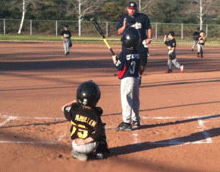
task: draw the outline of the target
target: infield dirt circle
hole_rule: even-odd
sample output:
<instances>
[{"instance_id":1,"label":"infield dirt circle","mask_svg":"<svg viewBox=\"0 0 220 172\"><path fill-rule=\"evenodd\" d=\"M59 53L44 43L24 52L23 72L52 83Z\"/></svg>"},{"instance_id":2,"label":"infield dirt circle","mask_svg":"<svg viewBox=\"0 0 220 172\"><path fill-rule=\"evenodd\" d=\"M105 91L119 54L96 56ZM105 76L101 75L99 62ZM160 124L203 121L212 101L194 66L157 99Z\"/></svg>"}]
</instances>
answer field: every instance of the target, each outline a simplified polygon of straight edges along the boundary
<instances>
[{"instance_id":1,"label":"infield dirt circle","mask_svg":"<svg viewBox=\"0 0 220 172\"><path fill-rule=\"evenodd\" d=\"M192 52L189 46L178 46L177 60L185 66L185 72L181 73L174 67L174 73L166 74L167 51L165 46L151 45L147 68L142 79L142 84L140 88L140 104L141 128L128 132L117 132L115 128L121 121L120 82L116 75L117 71L112 62L110 53L105 45L95 44L74 44L69 56L64 56L62 43L0 43L0 166L0 172L36 172L40 171L73 172L130 172L134 171L141 172L215 172L220 171L220 81L220 48L205 47L204 58L196 58L196 52ZM107 139L111 153L110 158L103 160L94 160L86 162L81 162L74 159L70 156L71 144L69 133L70 123L66 121L61 111L62 105L74 99L76 95L76 90L79 84L87 80L92 80L100 86L101 92L101 98L98 104L105 111L102 118L106 125ZM111 46L118 55L120 51L120 45Z\"/></svg>"}]
</instances>

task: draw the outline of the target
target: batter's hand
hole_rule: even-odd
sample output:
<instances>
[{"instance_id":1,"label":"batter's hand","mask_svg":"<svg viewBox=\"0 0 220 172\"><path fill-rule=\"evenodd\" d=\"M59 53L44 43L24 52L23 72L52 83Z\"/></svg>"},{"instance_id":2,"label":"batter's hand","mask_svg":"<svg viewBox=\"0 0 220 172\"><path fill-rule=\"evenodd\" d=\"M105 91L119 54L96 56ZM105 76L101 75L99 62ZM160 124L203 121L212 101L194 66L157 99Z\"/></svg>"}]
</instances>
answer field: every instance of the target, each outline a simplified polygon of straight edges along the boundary
<instances>
[{"instance_id":1,"label":"batter's hand","mask_svg":"<svg viewBox=\"0 0 220 172\"><path fill-rule=\"evenodd\" d=\"M117 62L117 56L115 55L113 56L112 57L113 63L116 64Z\"/></svg>"}]
</instances>

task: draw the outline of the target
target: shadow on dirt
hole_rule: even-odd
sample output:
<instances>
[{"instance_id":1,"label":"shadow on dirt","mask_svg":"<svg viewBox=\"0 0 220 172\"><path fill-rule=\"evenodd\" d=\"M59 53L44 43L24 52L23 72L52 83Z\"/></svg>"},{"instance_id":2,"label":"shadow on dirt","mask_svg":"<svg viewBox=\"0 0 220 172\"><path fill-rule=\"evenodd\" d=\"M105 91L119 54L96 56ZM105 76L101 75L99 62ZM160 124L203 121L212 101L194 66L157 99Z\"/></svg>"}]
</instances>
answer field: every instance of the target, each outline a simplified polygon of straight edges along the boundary
<instances>
[{"instance_id":1,"label":"shadow on dirt","mask_svg":"<svg viewBox=\"0 0 220 172\"><path fill-rule=\"evenodd\" d=\"M200 141L206 139L204 135L204 131L205 132L209 133L209 137L216 137L220 135L220 128L214 128L212 129L211 129L195 133L193 133L187 136L180 137L164 140L162 140L154 142L146 142L142 143L125 145L126 146L115 147L110 149L111 153L111 156L116 156L120 155L133 153L142 151L164 147L174 146L184 144L184 143ZM141 126L140 130L141 129L144 129L149 128L156 127L160 126L173 125L184 123L186 123L199 120L203 120L220 117L220 114L216 114L218 115L213 115L204 117L200 117L191 119L184 120L173 122L164 123L152 125L147 125Z\"/></svg>"},{"instance_id":2,"label":"shadow on dirt","mask_svg":"<svg viewBox=\"0 0 220 172\"><path fill-rule=\"evenodd\" d=\"M189 142L194 142L202 140L205 140L203 131L201 132L199 132L188 135L190 136L185 136L172 139L163 140L154 142L146 142L138 144L132 144L118 147L112 148L110 149L111 153L112 156L116 156L120 155L133 153L147 150L159 148L164 147L174 146L183 144ZM213 128L215 129L205 130L205 131L209 133L209 137L216 137L220 135L220 128ZM180 141L178 143L178 140L182 140Z\"/></svg>"}]
</instances>

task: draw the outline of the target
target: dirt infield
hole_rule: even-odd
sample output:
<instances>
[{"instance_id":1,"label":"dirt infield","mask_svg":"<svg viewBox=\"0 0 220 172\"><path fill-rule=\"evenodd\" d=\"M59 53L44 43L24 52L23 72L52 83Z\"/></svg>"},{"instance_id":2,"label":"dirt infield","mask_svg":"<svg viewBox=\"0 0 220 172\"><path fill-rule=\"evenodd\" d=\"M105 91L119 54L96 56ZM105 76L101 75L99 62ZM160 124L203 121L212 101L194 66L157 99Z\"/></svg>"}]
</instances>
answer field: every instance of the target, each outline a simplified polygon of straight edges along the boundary
<instances>
[{"instance_id":1,"label":"dirt infield","mask_svg":"<svg viewBox=\"0 0 220 172\"><path fill-rule=\"evenodd\" d=\"M178 46L177 58L185 67L185 73L180 73L176 68L172 74L165 74L167 53L166 47L153 45L150 46L150 55L145 74L142 79L142 84L140 88L140 113L142 120L140 129L129 132L117 132L115 128L121 120L120 87L120 82L115 75L117 72L112 63L109 51L104 45L86 44L74 44L69 56L64 56L62 44L56 43L0 43L0 154L0 171L5 172L69 171L96 172L130 172L135 171L142 172L215 172L219 171L220 151L220 62L220 48L205 47L204 59L196 58L196 52L192 52L190 47ZM98 105L104 109L103 121L107 123L107 139L112 155L106 160L94 160L86 162L80 162L70 157L71 143L69 135L70 124L66 122L61 111L61 106L75 98L76 89L81 82L91 79L101 86L101 99ZM117 54L120 50L120 46L112 46Z\"/></svg>"}]
</instances>

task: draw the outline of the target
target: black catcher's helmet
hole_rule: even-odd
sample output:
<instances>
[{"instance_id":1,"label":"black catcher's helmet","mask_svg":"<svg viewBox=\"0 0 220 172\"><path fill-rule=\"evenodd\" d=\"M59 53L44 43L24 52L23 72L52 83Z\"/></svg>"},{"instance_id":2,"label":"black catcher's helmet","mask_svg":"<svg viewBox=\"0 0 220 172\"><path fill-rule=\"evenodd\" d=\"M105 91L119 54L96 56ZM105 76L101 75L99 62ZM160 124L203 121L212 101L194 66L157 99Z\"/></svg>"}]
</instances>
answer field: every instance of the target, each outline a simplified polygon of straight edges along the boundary
<instances>
[{"instance_id":1,"label":"black catcher's helmet","mask_svg":"<svg viewBox=\"0 0 220 172\"><path fill-rule=\"evenodd\" d=\"M125 29L121 39L123 46L127 48L132 48L133 46L133 48L137 47L140 43L140 34L138 30L132 27L129 27Z\"/></svg>"},{"instance_id":2,"label":"black catcher's helmet","mask_svg":"<svg viewBox=\"0 0 220 172\"><path fill-rule=\"evenodd\" d=\"M87 106L93 107L96 106L96 105L100 98L101 92L100 94L100 90L97 84L96 84L91 80L89 81L84 82L78 87L77 92L77 102L82 105Z\"/></svg>"}]
</instances>

